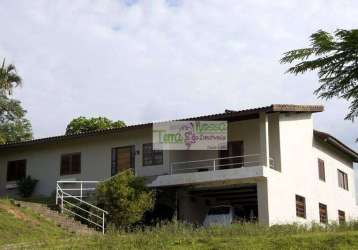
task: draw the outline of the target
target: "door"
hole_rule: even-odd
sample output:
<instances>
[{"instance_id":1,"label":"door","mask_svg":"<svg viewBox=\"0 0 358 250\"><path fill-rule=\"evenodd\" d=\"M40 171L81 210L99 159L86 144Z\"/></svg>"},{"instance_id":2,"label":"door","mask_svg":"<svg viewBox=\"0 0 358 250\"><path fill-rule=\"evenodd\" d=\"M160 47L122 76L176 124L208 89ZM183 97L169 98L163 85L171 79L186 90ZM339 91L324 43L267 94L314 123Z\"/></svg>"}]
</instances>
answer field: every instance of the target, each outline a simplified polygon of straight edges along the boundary
<instances>
[{"instance_id":1,"label":"door","mask_svg":"<svg viewBox=\"0 0 358 250\"><path fill-rule=\"evenodd\" d=\"M112 163L111 174L112 176L116 174L124 171L128 169L134 169L134 146L128 146L124 147L112 148Z\"/></svg>"},{"instance_id":2,"label":"door","mask_svg":"<svg viewBox=\"0 0 358 250\"><path fill-rule=\"evenodd\" d=\"M243 156L243 141L229 141L228 144L227 150L224 150L220 151L220 158L231 157L239 156ZM236 157L238 158L234 158L224 159L220 160L220 164L219 168L221 169L225 169L242 167L243 163L243 157Z\"/></svg>"}]
</instances>

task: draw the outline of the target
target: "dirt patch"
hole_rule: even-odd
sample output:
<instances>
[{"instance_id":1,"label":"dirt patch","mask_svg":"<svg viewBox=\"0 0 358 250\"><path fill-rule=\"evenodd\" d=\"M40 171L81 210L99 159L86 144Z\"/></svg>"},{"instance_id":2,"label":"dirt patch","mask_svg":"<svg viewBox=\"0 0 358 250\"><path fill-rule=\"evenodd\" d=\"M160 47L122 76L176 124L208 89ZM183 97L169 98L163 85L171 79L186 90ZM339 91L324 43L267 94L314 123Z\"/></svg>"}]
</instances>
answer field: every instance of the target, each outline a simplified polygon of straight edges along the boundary
<instances>
[{"instance_id":1,"label":"dirt patch","mask_svg":"<svg viewBox=\"0 0 358 250\"><path fill-rule=\"evenodd\" d=\"M31 218L30 218L24 213L15 207L11 205L2 203L0 203L0 209L4 210L6 212L13 215L15 218L23 221L30 222L34 225L38 225L39 223L39 222Z\"/></svg>"}]
</instances>

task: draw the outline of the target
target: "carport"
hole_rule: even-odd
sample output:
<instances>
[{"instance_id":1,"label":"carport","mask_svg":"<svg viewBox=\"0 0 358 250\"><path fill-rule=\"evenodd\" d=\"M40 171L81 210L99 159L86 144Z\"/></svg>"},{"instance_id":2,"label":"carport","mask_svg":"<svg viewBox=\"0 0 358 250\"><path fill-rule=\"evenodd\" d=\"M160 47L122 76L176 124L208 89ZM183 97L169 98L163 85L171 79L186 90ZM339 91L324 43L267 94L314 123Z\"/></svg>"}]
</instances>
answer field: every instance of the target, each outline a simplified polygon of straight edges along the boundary
<instances>
[{"instance_id":1,"label":"carport","mask_svg":"<svg viewBox=\"0 0 358 250\"><path fill-rule=\"evenodd\" d=\"M179 219L192 223L201 224L204 220L207 213L211 207L223 205L230 205L234 208L235 216L235 221L256 221L258 217L258 209L257 188L257 184L241 184L243 185L229 186L225 187L197 188L194 187L182 189L178 191L178 215Z\"/></svg>"}]
</instances>

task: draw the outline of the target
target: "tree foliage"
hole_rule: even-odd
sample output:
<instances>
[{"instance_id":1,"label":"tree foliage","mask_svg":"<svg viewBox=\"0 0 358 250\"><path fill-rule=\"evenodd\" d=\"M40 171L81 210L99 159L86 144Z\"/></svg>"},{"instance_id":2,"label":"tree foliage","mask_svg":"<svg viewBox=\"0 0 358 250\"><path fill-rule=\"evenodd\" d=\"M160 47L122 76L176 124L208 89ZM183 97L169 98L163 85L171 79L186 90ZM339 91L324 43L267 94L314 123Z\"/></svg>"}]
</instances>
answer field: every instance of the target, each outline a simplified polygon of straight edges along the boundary
<instances>
[{"instance_id":1,"label":"tree foliage","mask_svg":"<svg viewBox=\"0 0 358 250\"><path fill-rule=\"evenodd\" d=\"M286 52L281 60L281 63L291 63L298 60L299 62L287 70L288 73L292 73L296 75L308 71L318 70L318 74L321 85L315 92L320 98L329 99L336 97L342 98L350 102L349 112L345 118L353 121L358 115L358 29L346 30L340 29L331 34L321 30L311 35L310 39L311 47L293 50Z\"/></svg>"},{"instance_id":2,"label":"tree foliage","mask_svg":"<svg viewBox=\"0 0 358 250\"><path fill-rule=\"evenodd\" d=\"M20 101L10 98L14 88L22 84L21 78L17 75L15 66L11 65L5 65L5 61L4 59L0 69L0 143L18 142L27 140L32 139L32 128L30 122L25 118L26 112L22 107Z\"/></svg>"},{"instance_id":3,"label":"tree foliage","mask_svg":"<svg viewBox=\"0 0 358 250\"><path fill-rule=\"evenodd\" d=\"M27 176L17 181L18 191L21 196L21 197L26 198L31 196L38 182L39 181L30 177L32 176Z\"/></svg>"},{"instance_id":4,"label":"tree foliage","mask_svg":"<svg viewBox=\"0 0 358 250\"><path fill-rule=\"evenodd\" d=\"M96 191L96 197L98 206L109 212L107 220L118 228L128 226L141 220L145 212L152 209L154 205L154 195L145 185L143 177L136 177L131 171L127 170L98 185Z\"/></svg>"},{"instance_id":5,"label":"tree foliage","mask_svg":"<svg viewBox=\"0 0 358 250\"><path fill-rule=\"evenodd\" d=\"M66 134L74 134L79 133L88 132L105 129L116 128L120 128L125 126L124 122L119 120L117 121L113 121L107 118L103 117L86 118L81 116L72 120L68 125L66 129Z\"/></svg>"},{"instance_id":6,"label":"tree foliage","mask_svg":"<svg viewBox=\"0 0 358 250\"><path fill-rule=\"evenodd\" d=\"M11 94L14 88L20 85L22 85L22 81L21 77L17 74L16 69L16 67L12 64L6 65L5 60L5 58L4 58L0 68L0 88L1 92L6 92L9 94Z\"/></svg>"}]
</instances>

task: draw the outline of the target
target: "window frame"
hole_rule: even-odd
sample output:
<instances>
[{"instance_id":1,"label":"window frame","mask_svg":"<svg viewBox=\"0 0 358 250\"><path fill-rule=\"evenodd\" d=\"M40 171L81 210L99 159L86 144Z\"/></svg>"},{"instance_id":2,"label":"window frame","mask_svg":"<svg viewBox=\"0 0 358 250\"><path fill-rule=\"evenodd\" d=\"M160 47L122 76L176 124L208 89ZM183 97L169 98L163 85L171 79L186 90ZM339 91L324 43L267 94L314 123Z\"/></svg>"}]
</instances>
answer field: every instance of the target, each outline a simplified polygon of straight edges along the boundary
<instances>
[{"instance_id":1,"label":"window frame","mask_svg":"<svg viewBox=\"0 0 358 250\"><path fill-rule=\"evenodd\" d=\"M328 214L327 205L322 203L319 203L319 211L320 223L327 224L328 222Z\"/></svg>"},{"instance_id":2,"label":"window frame","mask_svg":"<svg viewBox=\"0 0 358 250\"><path fill-rule=\"evenodd\" d=\"M349 191L349 185L348 178L348 174L343 171L339 169L337 169L338 181L338 186L343 189L347 191ZM342 178L339 177L343 176L342 177Z\"/></svg>"},{"instance_id":3,"label":"window frame","mask_svg":"<svg viewBox=\"0 0 358 250\"><path fill-rule=\"evenodd\" d=\"M12 160L7 162L7 169L6 178L6 182L15 182L21 179L26 177L27 173L27 160L25 159L22 159L18 160ZM10 165L10 164L14 164L17 163L24 163L24 170L20 172L23 172L23 176L20 177L10 178L9 173L11 173L11 171L9 171ZM18 174L19 170L17 169L15 171L16 174ZM15 165L15 167L18 168L19 166L20 165Z\"/></svg>"},{"instance_id":4,"label":"window frame","mask_svg":"<svg viewBox=\"0 0 358 250\"><path fill-rule=\"evenodd\" d=\"M325 167L325 161L319 158L318 159L318 168L319 180L320 180L324 182L326 182Z\"/></svg>"},{"instance_id":5,"label":"window frame","mask_svg":"<svg viewBox=\"0 0 358 250\"><path fill-rule=\"evenodd\" d=\"M163 165L164 159L164 157L163 150L153 150L153 143L144 143L142 146L142 165L143 167L150 166ZM144 148L148 146L151 146L151 151L150 153L146 152L148 150ZM160 161L157 161L156 155L159 155L160 153ZM148 160L144 158L148 157L146 156L150 157L150 163L148 163Z\"/></svg>"},{"instance_id":6,"label":"window frame","mask_svg":"<svg viewBox=\"0 0 358 250\"><path fill-rule=\"evenodd\" d=\"M296 215L297 217L306 219L306 200L304 196L298 195L296 193L295 197L296 211ZM302 209L302 208L299 208L299 206L302 206L302 204L299 204L299 202L302 202L303 204L303 213L302 215L299 210ZM297 200L299 199L303 200L301 201Z\"/></svg>"},{"instance_id":7,"label":"window frame","mask_svg":"<svg viewBox=\"0 0 358 250\"><path fill-rule=\"evenodd\" d=\"M341 210L338 210L338 218L339 224L343 224L347 222L346 221L345 211ZM343 217L343 221L342 219Z\"/></svg>"},{"instance_id":8,"label":"window frame","mask_svg":"<svg viewBox=\"0 0 358 250\"><path fill-rule=\"evenodd\" d=\"M81 174L82 166L81 168L82 162L82 156L81 152L75 152L73 153L69 153L63 154L61 155L60 164L60 176L74 175ZM77 171L77 168L74 172L73 163L73 157L75 156L79 156L79 166ZM69 160L68 172L64 171L63 166L65 157L70 157Z\"/></svg>"}]
</instances>

